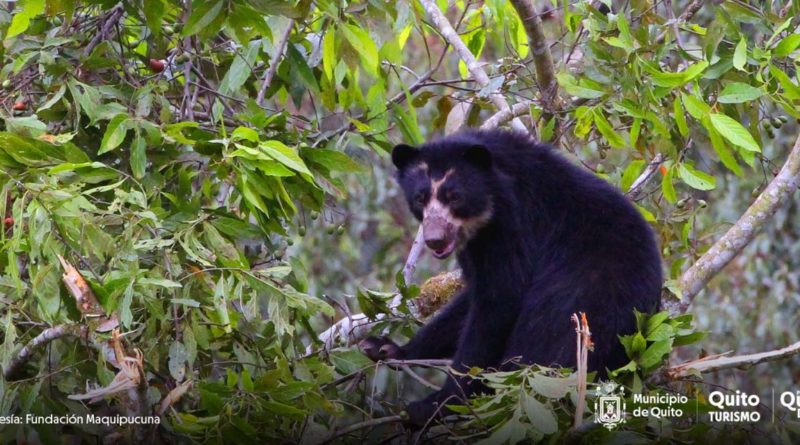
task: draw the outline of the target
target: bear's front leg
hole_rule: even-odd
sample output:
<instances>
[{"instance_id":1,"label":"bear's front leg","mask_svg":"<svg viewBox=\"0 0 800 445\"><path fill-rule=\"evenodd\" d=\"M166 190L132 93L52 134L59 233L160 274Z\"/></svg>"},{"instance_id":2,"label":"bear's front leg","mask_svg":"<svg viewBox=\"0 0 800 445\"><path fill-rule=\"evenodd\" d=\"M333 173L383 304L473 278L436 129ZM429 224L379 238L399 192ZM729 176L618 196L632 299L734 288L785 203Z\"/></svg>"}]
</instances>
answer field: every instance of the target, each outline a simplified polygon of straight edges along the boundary
<instances>
[{"instance_id":1,"label":"bear's front leg","mask_svg":"<svg viewBox=\"0 0 800 445\"><path fill-rule=\"evenodd\" d=\"M370 337L358 343L359 349L369 358L374 361L384 361L392 359L403 359L405 354L401 347L399 346L390 339L386 337Z\"/></svg>"},{"instance_id":2,"label":"bear's front leg","mask_svg":"<svg viewBox=\"0 0 800 445\"><path fill-rule=\"evenodd\" d=\"M499 366L505 352L507 340L515 321L517 312L513 305L490 302L476 302L470 311L463 329L456 353L453 359L452 368L460 373L466 374L471 367L478 367L484 370ZM446 383L442 389L422 400L407 404L406 410L409 418L406 424L419 428L426 424L433 418L446 416L452 412L445 405L454 405L465 404L470 396L487 390L481 381L467 376L450 375Z\"/></svg>"},{"instance_id":3,"label":"bear's front leg","mask_svg":"<svg viewBox=\"0 0 800 445\"><path fill-rule=\"evenodd\" d=\"M391 359L432 359L449 358L454 354L470 305L470 297L466 290L454 298L442 311L419 330L409 343L403 346L399 346L387 337L370 337L358 343L360 350L368 357L374 361L383 361Z\"/></svg>"}]
</instances>

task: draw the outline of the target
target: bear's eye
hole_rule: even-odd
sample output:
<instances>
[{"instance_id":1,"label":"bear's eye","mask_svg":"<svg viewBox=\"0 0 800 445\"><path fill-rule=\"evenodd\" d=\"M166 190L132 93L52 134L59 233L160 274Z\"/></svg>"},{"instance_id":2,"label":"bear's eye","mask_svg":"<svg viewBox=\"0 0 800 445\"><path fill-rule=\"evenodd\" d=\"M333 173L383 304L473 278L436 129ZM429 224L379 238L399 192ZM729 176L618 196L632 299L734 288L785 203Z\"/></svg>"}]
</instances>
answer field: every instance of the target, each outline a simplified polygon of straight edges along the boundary
<instances>
[{"instance_id":1,"label":"bear's eye","mask_svg":"<svg viewBox=\"0 0 800 445\"><path fill-rule=\"evenodd\" d=\"M451 204L457 204L461 201L462 197L460 193L453 191L451 191L447 193L446 197L447 201Z\"/></svg>"},{"instance_id":2,"label":"bear's eye","mask_svg":"<svg viewBox=\"0 0 800 445\"><path fill-rule=\"evenodd\" d=\"M419 206L424 206L426 202L426 194L423 192L419 192L415 195L414 199L414 203Z\"/></svg>"}]
</instances>

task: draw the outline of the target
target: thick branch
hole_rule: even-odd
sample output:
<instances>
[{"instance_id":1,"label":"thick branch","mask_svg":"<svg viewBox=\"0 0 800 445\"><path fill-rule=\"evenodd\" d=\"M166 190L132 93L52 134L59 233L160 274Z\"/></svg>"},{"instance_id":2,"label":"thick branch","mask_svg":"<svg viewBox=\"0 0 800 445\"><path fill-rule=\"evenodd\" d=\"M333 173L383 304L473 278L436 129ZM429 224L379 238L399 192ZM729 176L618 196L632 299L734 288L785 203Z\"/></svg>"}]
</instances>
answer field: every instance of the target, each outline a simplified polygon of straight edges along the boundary
<instances>
[{"instance_id":1,"label":"thick branch","mask_svg":"<svg viewBox=\"0 0 800 445\"><path fill-rule=\"evenodd\" d=\"M541 19L535 10L530 0L510 0L513 6L517 12L522 22L528 37L529 45L533 58L536 74L536 78L541 92L543 108L550 113L554 112L558 105L558 86L553 58L546 40Z\"/></svg>"},{"instance_id":2,"label":"thick branch","mask_svg":"<svg viewBox=\"0 0 800 445\"><path fill-rule=\"evenodd\" d=\"M797 189L800 182L800 136L799 136L779 173L733 226L701 257L681 276L679 283L682 294L680 301L672 300L665 302L665 306L674 314L681 313L686 310L695 297L711 278L719 272L746 246L751 242L764 225Z\"/></svg>"},{"instance_id":3,"label":"thick branch","mask_svg":"<svg viewBox=\"0 0 800 445\"><path fill-rule=\"evenodd\" d=\"M83 336L86 332L85 326L74 324L68 325L59 325L46 329L34 338L27 344L14 356L10 360L8 365L3 371L3 375L7 381L13 380L18 372L32 357L36 350L40 349L54 340L67 336Z\"/></svg>"},{"instance_id":4,"label":"thick branch","mask_svg":"<svg viewBox=\"0 0 800 445\"><path fill-rule=\"evenodd\" d=\"M786 347L776 350L752 354L742 355L730 357L723 355L718 355L699 359L673 366L666 370L667 377L671 379L677 379L699 373L703 373L714 372L725 369L738 368L743 368L766 362L781 360L800 354L800 341Z\"/></svg>"},{"instance_id":5,"label":"thick branch","mask_svg":"<svg viewBox=\"0 0 800 445\"><path fill-rule=\"evenodd\" d=\"M530 109L532 102L528 101L515 104L510 108L503 109L499 111L486 120L480 128L484 130L489 130L497 127L507 122L512 119L530 112Z\"/></svg>"},{"instance_id":6,"label":"thick branch","mask_svg":"<svg viewBox=\"0 0 800 445\"><path fill-rule=\"evenodd\" d=\"M112 27L116 25L123 15L124 11L122 3L115 5L101 21L102 24L98 32L84 49L83 53L83 57L88 57L92 52L110 32Z\"/></svg>"},{"instance_id":7,"label":"thick branch","mask_svg":"<svg viewBox=\"0 0 800 445\"><path fill-rule=\"evenodd\" d=\"M425 10L432 20L433 24L447 41L455 49L459 56L465 63L469 71L477 83L484 88L491 82L487 74L477 61L472 53L466 46L443 13L439 8L434 0L420 0ZM489 98L500 111L511 108L502 94L496 92L489 95ZM513 129L527 133L528 130L519 119L514 119L511 124Z\"/></svg>"}]
</instances>

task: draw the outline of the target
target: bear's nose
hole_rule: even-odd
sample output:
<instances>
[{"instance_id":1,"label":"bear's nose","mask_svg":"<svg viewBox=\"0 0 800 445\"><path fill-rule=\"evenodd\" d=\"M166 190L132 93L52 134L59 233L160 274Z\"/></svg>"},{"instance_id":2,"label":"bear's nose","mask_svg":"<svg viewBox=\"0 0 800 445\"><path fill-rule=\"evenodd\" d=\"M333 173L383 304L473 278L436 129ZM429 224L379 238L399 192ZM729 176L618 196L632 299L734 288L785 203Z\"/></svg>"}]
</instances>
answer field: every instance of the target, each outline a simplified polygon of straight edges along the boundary
<instances>
[{"instance_id":1,"label":"bear's nose","mask_svg":"<svg viewBox=\"0 0 800 445\"><path fill-rule=\"evenodd\" d=\"M443 237L437 237L435 238L426 238L425 241L426 245L431 249L435 251L439 251L445 248L448 244L447 240Z\"/></svg>"}]
</instances>

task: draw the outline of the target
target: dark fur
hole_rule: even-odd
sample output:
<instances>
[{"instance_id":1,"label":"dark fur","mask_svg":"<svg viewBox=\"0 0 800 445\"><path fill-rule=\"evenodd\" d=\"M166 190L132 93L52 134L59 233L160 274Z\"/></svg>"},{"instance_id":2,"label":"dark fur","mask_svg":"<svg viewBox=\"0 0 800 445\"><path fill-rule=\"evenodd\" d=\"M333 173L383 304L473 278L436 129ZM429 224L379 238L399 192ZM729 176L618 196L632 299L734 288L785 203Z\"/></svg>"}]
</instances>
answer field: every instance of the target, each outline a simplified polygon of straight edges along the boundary
<instances>
[{"instance_id":1,"label":"dark fur","mask_svg":"<svg viewBox=\"0 0 800 445\"><path fill-rule=\"evenodd\" d=\"M401 348L387 339L371 338L362 343L363 350L373 359L390 358L423 359L452 357L454 368L464 370L470 367L497 368L514 357L521 357L522 362L575 367L575 333L571 318L572 313L586 312L596 348L589 355L589 369L602 372L624 365L628 361L617 336L635 331L634 309L650 313L658 308L662 280L661 261L652 230L629 200L604 180L567 161L549 146L535 144L526 135L498 130L465 132L425 144L417 154L407 148L394 151L394 163L399 166L398 179L418 220L423 216L415 198L427 185L414 167L425 161L433 178L452 168L456 172L446 183L466 195L452 212L461 218L476 214L490 202L494 209L492 219L461 247L458 257L467 288ZM468 380L448 382L443 390L408 406L412 423L422 423L435 412L434 405L478 390Z\"/></svg>"}]
</instances>

